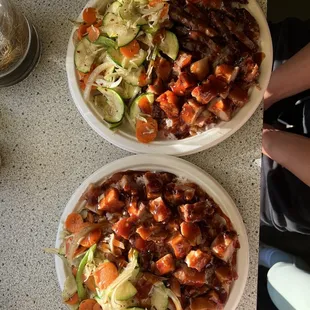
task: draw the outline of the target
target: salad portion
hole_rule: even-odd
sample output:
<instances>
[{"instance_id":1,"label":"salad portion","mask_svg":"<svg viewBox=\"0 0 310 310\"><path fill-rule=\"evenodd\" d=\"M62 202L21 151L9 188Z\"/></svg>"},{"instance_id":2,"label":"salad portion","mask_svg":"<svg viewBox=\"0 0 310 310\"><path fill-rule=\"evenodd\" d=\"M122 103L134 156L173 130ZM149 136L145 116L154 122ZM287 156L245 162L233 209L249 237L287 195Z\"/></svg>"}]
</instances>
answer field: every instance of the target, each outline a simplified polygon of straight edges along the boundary
<instances>
[{"instance_id":1,"label":"salad portion","mask_svg":"<svg viewBox=\"0 0 310 310\"><path fill-rule=\"evenodd\" d=\"M74 58L81 89L85 100L92 108L93 112L110 128L115 130L125 123L122 129L135 134L138 142L149 143L156 139L183 139L203 132L221 121L229 121L249 100L249 90L254 86L258 86L259 68L264 56L259 49L260 28L255 19L241 4L246 4L247 0L120 0L101 0L96 8L86 8L83 12L83 20L76 31L74 38L76 46Z\"/></svg>"},{"instance_id":2,"label":"salad portion","mask_svg":"<svg viewBox=\"0 0 310 310\"><path fill-rule=\"evenodd\" d=\"M238 277L236 270L236 254L239 247L238 237L229 219L208 194L195 184L165 172L124 171L115 174L108 179L89 186L80 199L73 213L69 214L64 222L63 242L60 248L47 250L62 258L66 271L66 279L62 296L63 300L71 309L88 310L116 310L121 309L141 310L145 309L160 310L183 310L223 309L228 298L232 284Z\"/></svg>"}]
</instances>

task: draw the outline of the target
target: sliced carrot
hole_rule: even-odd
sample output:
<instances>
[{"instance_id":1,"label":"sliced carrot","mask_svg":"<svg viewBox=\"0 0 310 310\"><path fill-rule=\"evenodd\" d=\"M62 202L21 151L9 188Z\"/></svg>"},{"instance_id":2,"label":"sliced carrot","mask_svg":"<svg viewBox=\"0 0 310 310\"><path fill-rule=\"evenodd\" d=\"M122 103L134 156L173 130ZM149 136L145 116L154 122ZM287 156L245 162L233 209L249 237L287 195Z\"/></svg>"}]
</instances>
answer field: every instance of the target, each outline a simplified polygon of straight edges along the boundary
<instances>
[{"instance_id":1,"label":"sliced carrot","mask_svg":"<svg viewBox=\"0 0 310 310\"><path fill-rule=\"evenodd\" d=\"M72 233L76 233L76 232L80 231L81 228L83 224L83 220L82 216L78 213L72 212L74 213L69 214L65 222L65 229Z\"/></svg>"},{"instance_id":2,"label":"sliced carrot","mask_svg":"<svg viewBox=\"0 0 310 310\"><path fill-rule=\"evenodd\" d=\"M83 37L84 36L87 34L87 27L88 29L90 25L88 24L83 24L81 25L80 25L77 31L77 34L78 40L81 40Z\"/></svg>"},{"instance_id":3,"label":"sliced carrot","mask_svg":"<svg viewBox=\"0 0 310 310\"><path fill-rule=\"evenodd\" d=\"M93 245L98 242L101 237L102 233L100 228L94 230L89 233L81 240L80 245L87 248L91 247Z\"/></svg>"},{"instance_id":4,"label":"sliced carrot","mask_svg":"<svg viewBox=\"0 0 310 310\"><path fill-rule=\"evenodd\" d=\"M96 27L94 27L93 25L88 28L87 29L88 37L91 42L94 42L99 38L100 34L100 30Z\"/></svg>"},{"instance_id":5,"label":"sliced carrot","mask_svg":"<svg viewBox=\"0 0 310 310\"><path fill-rule=\"evenodd\" d=\"M150 0L149 2L149 6L153 7L160 3L162 3L162 0Z\"/></svg>"},{"instance_id":6,"label":"sliced carrot","mask_svg":"<svg viewBox=\"0 0 310 310\"><path fill-rule=\"evenodd\" d=\"M120 48L120 53L121 51L122 55L128 58L132 58L139 53L140 47L139 42L137 40L133 40L127 45Z\"/></svg>"},{"instance_id":7,"label":"sliced carrot","mask_svg":"<svg viewBox=\"0 0 310 310\"><path fill-rule=\"evenodd\" d=\"M97 14L97 10L94 8L89 7L91 8L86 8L83 12L83 19L86 23L91 24L95 23L97 19L96 14Z\"/></svg>"},{"instance_id":8,"label":"sliced carrot","mask_svg":"<svg viewBox=\"0 0 310 310\"><path fill-rule=\"evenodd\" d=\"M87 250L87 248L82 246L79 246L75 252L73 257L75 257L81 254ZM66 239L65 245L66 251L66 257L68 254L69 250L73 237L69 237L71 238ZM83 223L84 225L88 223Z\"/></svg>"},{"instance_id":9,"label":"sliced carrot","mask_svg":"<svg viewBox=\"0 0 310 310\"><path fill-rule=\"evenodd\" d=\"M102 26L103 22L102 20L99 20L94 24L95 25L93 26L98 28Z\"/></svg>"},{"instance_id":10,"label":"sliced carrot","mask_svg":"<svg viewBox=\"0 0 310 310\"><path fill-rule=\"evenodd\" d=\"M89 247L79 246L77 250L75 252L73 257L75 257L85 252L86 252L86 251L88 248Z\"/></svg>"},{"instance_id":11,"label":"sliced carrot","mask_svg":"<svg viewBox=\"0 0 310 310\"><path fill-rule=\"evenodd\" d=\"M99 265L94 273L94 277L96 286L101 290L106 289L118 276L118 271L116 267L113 263L109 262L105 262Z\"/></svg>"},{"instance_id":12,"label":"sliced carrot","mask_svg":"<svg viewBox=\"0 0 310 310\"><path fill-rule=\"evenodd\" d=\"M158 133L158 124L156 120L151 117L145 117L145 120L139 119L137 120L136 125L136 136L139 142L145 143L149 143L153 141L156 137Z\"/></svg>"},{"instance_id":13,"label":"sliced carrot","mask_svg":"<svg viewBox=\"0 0 310 310\"><path fill-rule=\"evenodd\" d=\"M79 310L93 310L94 306L97 304L96 300L92 299L87 299L85 300L80 303Z\"/></svg>"},{"instance_id":14,"label":"sliced carrot","mask_svg":"<svg viewBox=\"0 0 310 310\"><path fill-rule=\"evenodd\" d=\"M146 96L144 96L139 100L138 105L142 113L147 114L151 114L152 112L152 107L149 101Z\"/></svg>"},{"instance_id":15,"label":"sliced carrot","mask_svg":"<svg viewBox=\"0 0 310 310\"><path fill-rule=\"evenodd\" d=\"M142 72L141 73L141 74L139 78L139 82L138 83L140 87L146 86L148 84L148 80L149 80L147 75L144 71Z\"/></svg>"},{"instance_id":16,"label":"sliced carrot","mask_svg":"<svg viewBox=\"0 0 310 310\"><path fill-rule=\"evenodd\" d=\"M163 8L160 14L160 19L163 19L168 16L169 10L169 5L170 4L166 3Z\"/></svg>"},{"instance_id":17,"label":"sliced carrot","mask_svg":"<svg viewBox=\"0 0 310 310\"><path fill-rule=\"evenodd\" d=\"M73 296L66 301L64 302L69 305L74 305L78 303L79 302L79 298L77 293L76 292Z\"/></svg>"},{"instance_id":18,"label":"sliced carrot","mask_svg":"<svg viewBox=\"0 0 310 310\"><path fill-rule=\"evenodd\" d=\"M101 306L100 306L98 303L94 305L93 310L102 310Z\"/></svg>"},{"instance_id":19,"label":"sliced carrot","mask_svg":"<svg viewBox=\"0 0 310 310\"><path fill-rule=\"evenodd\" d=\"M93 276L89 276L87 280L86 279L85 284L90 291L95 292L96 292L96 288L95 281Z\"/></svg>"}]
</instances>

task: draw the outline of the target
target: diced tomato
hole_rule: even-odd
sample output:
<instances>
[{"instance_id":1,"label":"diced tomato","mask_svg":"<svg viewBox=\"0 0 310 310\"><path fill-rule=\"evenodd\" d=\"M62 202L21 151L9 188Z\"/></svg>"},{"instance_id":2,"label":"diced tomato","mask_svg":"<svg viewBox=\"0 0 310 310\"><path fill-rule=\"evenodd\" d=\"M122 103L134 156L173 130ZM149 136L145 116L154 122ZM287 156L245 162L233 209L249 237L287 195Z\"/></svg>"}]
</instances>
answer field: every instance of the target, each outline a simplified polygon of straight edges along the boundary
<instances>
[{"instance_id":1,"label":"diced tomato","mask_svg":"<svg viewBox=\"0 0 310 310\"><path fill-rule=\"evenodd\" d=\"M116 223L112 226L114 227L112 228L116 235L117 235L127 240L131 237L130 236L134 233L134 223L132 218L125 218L121 219Z\"/></svg>"},{"instance_id":2,"label":"diced tomato","mask_svg":"<svg viewBox=\"0 0 310 310\"><path fill-rule=\"evenodd\" d=\"M150 202L150 206L149 208L156 222L162 222L164 221L170 216L171 212L169 208L167 207L165 203L161 197L159 197L151 201Z\"/></svg>"},{"instance_id":3,"label":"diced tomato","mask_svg":"<svg viewBox=\"0 0 310 310\"><path fill-rule=\"evenodd\" d=\"M163 275L174 271L175 269L175 264L174 259L171 254L168 254L157 260L155 264L158 271L160 275Z\"/></svg>"},{"instance_id":4,"label":"diced tomato","mask_svg":"<svg viewBox=\"0 0 310 310\"><path fill-rule=\"evenodd\" d=\"M113 263L109 262L104 262L98 266L94 273L94 278L96 286L101 290L103 290L107 288L118 276L118 271L116 267Z\"/></svg>"},{"instance_id":5,"label":"diced tomato","mask_svg":"<svg viewBox=\"0 0 310 310\"><path fill-rule=\"evenodd\" d=\"M185 257L188 252L190 251L191 247L191 246L187 241L182 235L178 233L168 241L168 243L171 247L174 252L174 253L177 258L181 258Z\"/></svg>"},{"instance_id":6,"label":"diced tomato","mask_svg":"<svg viewBox=\"0 0 310 310\"><path fill-rule=\"evenodd\" d=\"M119 199L119 193L118 189L114 188L109 188L105 193L104 197L100 200L98 209L101 210L112 212L113 212L117 210L121 210L123 208L124 204L124 202Z\"/></svg>"}]
</instances>

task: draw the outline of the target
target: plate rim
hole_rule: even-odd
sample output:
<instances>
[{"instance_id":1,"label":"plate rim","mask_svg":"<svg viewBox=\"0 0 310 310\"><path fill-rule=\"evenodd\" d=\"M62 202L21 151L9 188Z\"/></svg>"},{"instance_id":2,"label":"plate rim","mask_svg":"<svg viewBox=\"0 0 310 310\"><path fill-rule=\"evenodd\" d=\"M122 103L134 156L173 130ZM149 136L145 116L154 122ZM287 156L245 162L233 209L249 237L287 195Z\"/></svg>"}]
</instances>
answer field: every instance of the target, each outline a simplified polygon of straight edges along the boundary
<instances>
[{"instance_id":1,"label":"plate rim","mask_svg":"<svg viewBox=\"0 0 310 310\"><path fill-rule=\"evenodd\" d=\"M179 176L185 176L190 180L202 187L215 201L220 207L230 218L238 234L241 247L237 253L237 271L239 276L238 280L234 282L228 301L224 309L229 310L236 309L243 295L245 287L247 282L249 269L249 245L247 231L239 211L231 197L223 187L209 174L197 166L185 160L171 156L165 155L145 154L134 155L119 159L103 166L86 178L82 183L74 192L66 205L60 218L57 233L55 247L59 248L61 241L61 233L65 219L70 212L72 212L75 206L82 194L90 183L93 183L110 176L116 172L130 169L137 170L152 170L152 167L158 167L156 171L164 171L171 172ZM58 282L62 291L65 278L65 271L63 262L57 255L55 258L55 266Z\"/></svg>"},{"instance_id":2,"label":"plate rim","mask_svg":"<svg viewBox=\"0 0 310 310\"><path fill-rule=\"evenodd\" d=\"M234 117L232 120L226 123L222 122L213 128L208 130L201 134L181 140L174 140L156 141L149 144L139 143L134 136L121 131L118 134L113 132L97 118L85 101L79 88L74 65L74 54L73 35L76 28L74 27L70 36L67 50L66 63L66 69L69 88L72 98L77 108L82 116L93 130L107 141L124 150L134 153L142 153L163 154L179 156L194 154L212 147L220 143L230 137L242 127L249 120L260 105L263 98L264 91L266 90L272 70L272 64L273 54L271 37L270 32L266 18L261 8L256 0L249 0L249 4L245 6L255 17L260 27L261 35L261 49L267 55L261 66L260 90L253 88L250 100ZM85 7L96 5L97 0L90 0Z\"/></svg>"}]
</instances>

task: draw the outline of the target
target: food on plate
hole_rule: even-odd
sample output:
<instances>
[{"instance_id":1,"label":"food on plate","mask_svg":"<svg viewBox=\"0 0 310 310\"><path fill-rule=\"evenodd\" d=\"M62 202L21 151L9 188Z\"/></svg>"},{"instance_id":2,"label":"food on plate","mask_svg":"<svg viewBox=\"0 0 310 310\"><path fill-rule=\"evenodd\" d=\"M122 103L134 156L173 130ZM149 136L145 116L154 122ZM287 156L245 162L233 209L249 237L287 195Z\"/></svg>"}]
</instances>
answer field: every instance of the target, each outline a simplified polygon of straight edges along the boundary
<instances>
[{"instance_id":1,"label":"food on plate","mask_svg":"<svg viewBox=\"0 0 310 310\"><path fill-rule=\"evenodd\" d=\"M80 86L85 99L102 121L112 129L116 129L125 122L129 123L136 133L137 140L143 143L149 143L156 139L181 139L201 133L221 121L228 122L249 100L250 89L254 86L258 86L259 68L264 56L259 47L260 29L255 19L245 7L246 0L117 0L101 0L99 8L86 8L82 15L83 19L74 37L76 45L75 54L75 63Z\"/></svg>"},{"instance_id":2,"label":"food on plate","mask_svg":"<svg viewBox=\"0 0 310 310\"><path fill-rule=\"evenodd\" d=\"M74 211L68 215L64 223L63 242L60 248L54 252L62 258L66 271L66 279L62 295L64 302L73 309L100 309L104 310L131 309L182 310L223 309L228 299L232 285L238 277L236 270L237 250L239 246L238 236L230 220L221 210L211 197L196 184L167 172L133 171L117 172L109 178L89 186L80 199Z\"/></svg>"}]
</instances>

